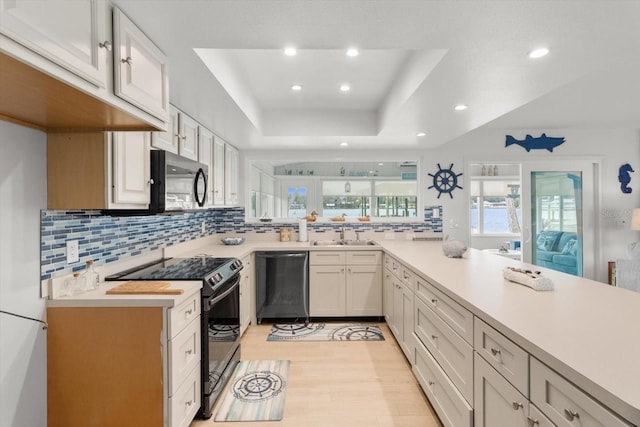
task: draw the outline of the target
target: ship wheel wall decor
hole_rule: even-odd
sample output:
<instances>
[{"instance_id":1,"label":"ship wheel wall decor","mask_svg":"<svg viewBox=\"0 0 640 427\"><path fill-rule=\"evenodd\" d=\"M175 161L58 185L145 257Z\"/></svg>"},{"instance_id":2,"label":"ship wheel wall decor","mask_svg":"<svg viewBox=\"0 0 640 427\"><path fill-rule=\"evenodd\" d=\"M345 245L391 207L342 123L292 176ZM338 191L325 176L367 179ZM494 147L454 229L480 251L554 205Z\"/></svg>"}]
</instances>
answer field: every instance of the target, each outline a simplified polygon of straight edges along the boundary
<instances>
[{"instance_id":1,"label":"ship wheel wall decor","mask_svg":"<svg viewBox=\"0 0 640 427\"><path fill-rule=\"evenodd\" d=\"M462 189L463 187L458 184L458 177L462 176L462 173L457 174L453 172L453 168L454 164L452 163L448 169L443 169L438 162L438 171L434 174L428 173L429 176L433 177L433 185L429 186L428 189L435 188L439 193L438 200L443 193L448 194L452 199L453 197L452 192L457 188Z\"/></svg>"}]
</instances>

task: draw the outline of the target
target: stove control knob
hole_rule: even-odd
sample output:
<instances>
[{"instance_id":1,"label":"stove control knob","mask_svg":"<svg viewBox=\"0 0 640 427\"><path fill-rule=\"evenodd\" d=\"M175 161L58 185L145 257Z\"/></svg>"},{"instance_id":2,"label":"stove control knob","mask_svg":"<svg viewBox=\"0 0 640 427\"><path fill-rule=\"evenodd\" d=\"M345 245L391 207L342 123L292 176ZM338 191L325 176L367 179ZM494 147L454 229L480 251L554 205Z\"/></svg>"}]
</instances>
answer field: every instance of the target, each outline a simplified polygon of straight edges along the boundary
<instances>
[{"instance_id":1,"label":"stove control knob","mask_svg":"<svg viewBox=\"0 0 640 427\"><path fill-rule=\"evenodd\" d=\"M215 273L210 280L214 286L215 285L218 284L222 279L222 275L219 273Z\"/></svg>"},{"instance_id":2,"label":"stove control knob","mask_svg":"<svg viewBox=\"0 0 640 427\"><path fill-rule=\"evenodd\" d=\"M232 268L233 270L237 270L241 268L242 266L242 264L240 260L235 260L232 264Z\"/></svg>"}]
</instances>

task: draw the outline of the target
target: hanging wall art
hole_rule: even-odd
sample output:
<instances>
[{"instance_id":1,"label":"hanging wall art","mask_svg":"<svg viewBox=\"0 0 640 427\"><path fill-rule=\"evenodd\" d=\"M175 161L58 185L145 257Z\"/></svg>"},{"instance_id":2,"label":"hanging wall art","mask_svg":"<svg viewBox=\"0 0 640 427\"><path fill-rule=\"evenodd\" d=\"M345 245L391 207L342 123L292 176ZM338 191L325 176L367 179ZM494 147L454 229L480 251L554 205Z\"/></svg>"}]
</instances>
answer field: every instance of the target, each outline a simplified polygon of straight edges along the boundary
<instances>
[{"instance_id":1,"label":"hanging wall art","mask_svg":"<svg viewBox=\"0 0 640 427\"><path fill-rule=\"evenodd\" d=\"M554 148L564 143L566 138L562 137L549 137L544 133L539 137L534 137L528 134L526 136L524 140L519 140L510 135L506 135L505 147L508 147L512 145L518 145L524 148L528 153L532 150L538 150L545 149L552 153Z\"/></svg>"},{"instance_id":2,"label":"hanging wall art","mask_svg":"<svg viewBox=\"0 0 640 427\"><path fill-rule=\"evenodd\" d=\"M632 193L632 188L628 187L629 183L630 183L631 179L630 173L634 171L630 164L627 163L620 166L619 170L618 179L620 183L620 187L623 194L628 194Z\"/></svg>"},{"instance_id":3,"label":"hanging wall art","mask_svg":"<svg viewBox=\"0 0 640 427\"><path fill-rule=\"evenodd\" d=\"M439 192L438 199L443 193L448 194L452 199L453 197L452 193L456 188L463 189L458 183L458 177L464 174L461 173L457 174L453 171L453 162L448 169L442 169L441 165L438 162L438 171L434 174L428 173L429 176L433 177L433 185L429 186L428 189L435 188Z\"/></svg>"}]
</instances>

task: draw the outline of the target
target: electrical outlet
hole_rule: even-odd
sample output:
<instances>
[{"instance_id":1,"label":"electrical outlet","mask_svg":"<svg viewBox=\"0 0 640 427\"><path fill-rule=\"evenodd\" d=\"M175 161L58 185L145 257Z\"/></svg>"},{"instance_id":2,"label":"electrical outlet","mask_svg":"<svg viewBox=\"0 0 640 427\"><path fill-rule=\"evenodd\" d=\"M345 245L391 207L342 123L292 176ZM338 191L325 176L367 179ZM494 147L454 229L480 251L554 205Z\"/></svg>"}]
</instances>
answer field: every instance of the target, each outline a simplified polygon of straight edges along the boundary
<instances>
[{"instance_id":1,"label":"electrical outlet","mask_svg":"<svg viewBox=\"0 0 640 427\"><path fill-rule=\"evenodd\" d=\"M79 260L79 249L78 240L68 240L66 243L67 262L68 264L78 262Z\"/></svg>"},{"instance_id":2,"label":"electrical outlet","mask_svg":"<svg viewBox=\"0 0 640 427\"><path fill-rule=\"evenodd\" d=\"M394 240L395 238L395 233L385 233L384 237L386 241L387 240Z\"/></svg>"},{"instance_id":3,"label":"electrical outlet","mask_svg":"<svg viewBox=\"0 0 640 427\"><path fill-rule=\"evenodd\" d=\"M201 232L204 234L206 231L206 225L205 221L202 221L201 226Z\"/></svg>"}]
</instances>

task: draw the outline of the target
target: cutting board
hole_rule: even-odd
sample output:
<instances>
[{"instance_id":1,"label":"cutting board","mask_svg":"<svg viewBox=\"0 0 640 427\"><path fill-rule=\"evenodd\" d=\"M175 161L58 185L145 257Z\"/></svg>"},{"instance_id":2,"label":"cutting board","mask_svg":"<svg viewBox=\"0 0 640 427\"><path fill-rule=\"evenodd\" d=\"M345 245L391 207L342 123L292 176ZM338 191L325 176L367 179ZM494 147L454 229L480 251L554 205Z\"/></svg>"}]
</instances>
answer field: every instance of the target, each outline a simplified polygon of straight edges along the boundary
<instances>
[{"instance_id":1,"label":"cutting board","mask_svg":"<svg viewBox=\"0 0 640 427\"><path fill-rule=\"evenodd\" d=\"M170 288L170 283L161 281L129 281L108 290L105 293L110 295L123 294L183 294L184 290L182 289Z\"/></svg>"}]
</instances>

